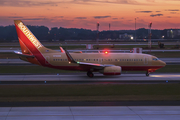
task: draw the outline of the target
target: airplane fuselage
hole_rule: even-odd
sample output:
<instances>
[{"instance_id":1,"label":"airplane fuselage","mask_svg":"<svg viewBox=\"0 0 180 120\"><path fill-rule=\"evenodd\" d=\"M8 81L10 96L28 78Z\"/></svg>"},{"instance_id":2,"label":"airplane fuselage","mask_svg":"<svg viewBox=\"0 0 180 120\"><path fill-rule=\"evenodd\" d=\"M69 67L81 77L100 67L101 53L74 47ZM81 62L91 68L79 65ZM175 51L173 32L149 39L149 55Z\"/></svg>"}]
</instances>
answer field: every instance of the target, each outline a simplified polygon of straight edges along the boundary
<instances>
[{"instance_id":1,"label":"airplane fuselage","mask_svg":"<svg viewBox=\"0 0 180 120\"><path fill-rule=\"evenodd\" d=\"M146 54L134 53L107 53L109 54L101 53L70 53L73 58L78 62L85 62L97 64L101 64L105 65L112 64L116 66L120 66L122 69L122 71L147 71L150 69L155 71L155 70L160 68L164 66L166 64L160 60L156 59L156 57L151 55ZM65 53L55 52L57 51L52 52L52 50L50 53L46 52L47 53L42 53L42 56L44 59L45 57L43 66L48 67L65 70L70 70L89 71L87 70L92 68L90 66L82 67L81 66L77 64L69 63L68 59ZM34 64L37 64L30 61L28 61Z\"/></svg>"}]
</instances>

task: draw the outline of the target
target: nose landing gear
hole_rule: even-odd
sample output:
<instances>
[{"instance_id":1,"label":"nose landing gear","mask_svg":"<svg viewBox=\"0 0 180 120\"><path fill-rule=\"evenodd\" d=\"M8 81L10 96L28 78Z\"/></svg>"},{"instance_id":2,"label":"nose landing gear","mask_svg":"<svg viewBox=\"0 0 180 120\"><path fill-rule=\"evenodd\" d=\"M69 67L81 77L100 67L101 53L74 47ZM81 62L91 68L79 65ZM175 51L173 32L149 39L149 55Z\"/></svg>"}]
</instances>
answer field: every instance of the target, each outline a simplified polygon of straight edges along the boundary
<instances>
[{"instance_id":1,"label":"nose landing gear","mask_svg":"<svg viewBox=\"0 0 180 120\"><path fill-rule=\"evenodd\" d=\"M148 69L147 73L146 71L146 76L150 76L148 75L152 72L155 72L157 70L155 69Z\"/></svg>"}]
</instances>

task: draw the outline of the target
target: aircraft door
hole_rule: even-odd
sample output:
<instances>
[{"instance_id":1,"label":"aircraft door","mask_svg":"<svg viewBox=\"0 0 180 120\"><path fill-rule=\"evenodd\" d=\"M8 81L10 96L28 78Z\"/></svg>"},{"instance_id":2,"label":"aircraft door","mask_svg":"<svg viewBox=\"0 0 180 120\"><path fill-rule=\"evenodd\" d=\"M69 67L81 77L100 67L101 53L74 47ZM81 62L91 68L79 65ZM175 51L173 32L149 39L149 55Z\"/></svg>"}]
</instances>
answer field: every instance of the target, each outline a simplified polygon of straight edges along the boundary
<instances>
[{"instance_id":1,"label":"aircraft door","mask_svg":"<svg viewBox=\"0 0 180 120\"><path fill-rule=\"evenodd\" d=\"M144 64L146 64L147 66L148 62L148 57L144 57Z\"/></svg>"},{"instance_id":2,"label":"aircraft door","mask_svg":"<svg viewBox=\"0 0 180 120\"><path fill-rule=\"evenodd\" d=\"M50 60L49 61L49 56L46 56L45 59L45 64L48 65Z\"/></svg>"},{"instance_id":3,"label":"aircraft door","mask_svg":"<svg viewBox=\"0 0 180 120\"><path fill-rule=\"evenodd\" d=\"M102 58L99 58L98 61L98 63L102 63Z\"/></svg>"}]
</instances>

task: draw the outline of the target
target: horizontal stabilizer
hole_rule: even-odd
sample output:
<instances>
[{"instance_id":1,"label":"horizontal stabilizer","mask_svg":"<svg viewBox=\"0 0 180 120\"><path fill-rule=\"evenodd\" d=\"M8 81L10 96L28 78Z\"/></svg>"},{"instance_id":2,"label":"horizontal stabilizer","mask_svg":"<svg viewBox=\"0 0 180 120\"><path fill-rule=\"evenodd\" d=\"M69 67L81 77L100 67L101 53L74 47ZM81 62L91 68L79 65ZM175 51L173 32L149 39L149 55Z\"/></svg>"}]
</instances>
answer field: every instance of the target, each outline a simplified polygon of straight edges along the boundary
<instances>
[{"instance_id":1,"label":"horizontal stabilizer","mask_svg":"<svg viewBox=\"0 0 180 120\"><path fill-rule=\"evenodd\" d=\"M30 58L34 58L35 56L34 55L24 54L23 53L18 51L14 51L15 54L19 56Z\"/></svg>"}]
</instances>

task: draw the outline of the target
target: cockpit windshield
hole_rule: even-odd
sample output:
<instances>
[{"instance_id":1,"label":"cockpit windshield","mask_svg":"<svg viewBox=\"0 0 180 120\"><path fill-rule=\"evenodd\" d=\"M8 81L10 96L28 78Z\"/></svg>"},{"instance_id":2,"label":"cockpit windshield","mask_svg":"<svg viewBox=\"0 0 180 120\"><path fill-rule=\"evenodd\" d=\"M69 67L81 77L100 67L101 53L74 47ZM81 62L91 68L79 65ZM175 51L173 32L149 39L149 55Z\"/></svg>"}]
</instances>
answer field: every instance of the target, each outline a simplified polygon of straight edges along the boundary
<instances>
[{"instance_id":1,"label":"cockpit windshield","mask_svg":"<svg viewBox=\"0 0 180 120\"><path fill-rule=\"evenodd\" d=\"M153 58L154 61L160 60L157 58Z\"/></svg>"}]
</instances>

